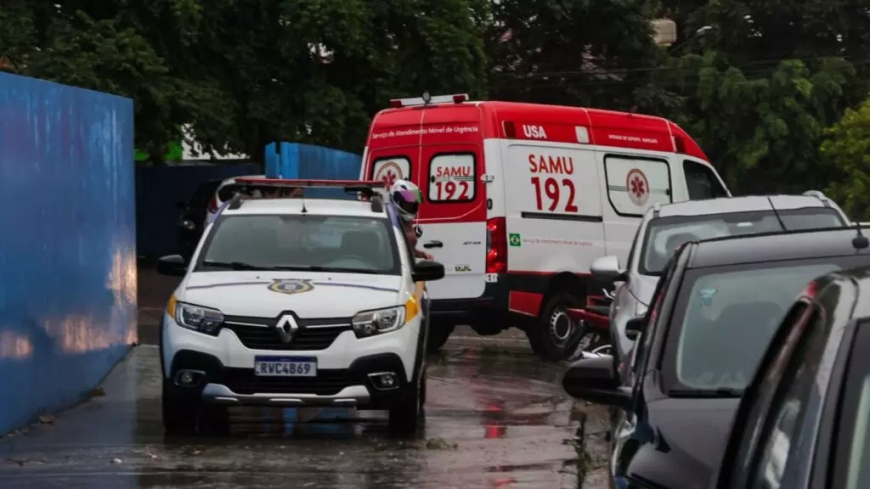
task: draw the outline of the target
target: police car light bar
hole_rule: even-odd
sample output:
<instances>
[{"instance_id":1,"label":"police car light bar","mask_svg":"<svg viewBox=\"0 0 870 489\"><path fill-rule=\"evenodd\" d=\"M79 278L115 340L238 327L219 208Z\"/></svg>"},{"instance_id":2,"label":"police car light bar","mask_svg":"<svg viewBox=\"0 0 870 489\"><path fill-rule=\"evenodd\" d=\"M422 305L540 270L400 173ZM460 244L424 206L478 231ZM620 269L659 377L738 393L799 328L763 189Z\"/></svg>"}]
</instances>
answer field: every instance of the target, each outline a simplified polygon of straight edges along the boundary
<instances>
[{"instance_id":1,"label":"police car light bar","mask_svg":"<svg viewBox=\"0 0 870 489\"><path fill-rule=\"evenodd\" d=\"M436 96L429 96L427 92L423 97L400 99L392 99L390 102L390 107L395 108L430 105L455 103L456 104L462 103L468 100L468 94L460 94Z\"/></svg>"},{"instance_id":2,"label":"police car light bar","mask_svg":"<svg viewBox=\"0 0 870 489\"><path fill-rule=\"evenodd\" d=\"M326 188L331 188L338 187L345 188L349 187L356 188L385 188L386 184L383 180L327 180L305 179L256 178L237 178L235 184L262 187L304 188L311 188L315 187Z\"/></svg>"}]
</instances>

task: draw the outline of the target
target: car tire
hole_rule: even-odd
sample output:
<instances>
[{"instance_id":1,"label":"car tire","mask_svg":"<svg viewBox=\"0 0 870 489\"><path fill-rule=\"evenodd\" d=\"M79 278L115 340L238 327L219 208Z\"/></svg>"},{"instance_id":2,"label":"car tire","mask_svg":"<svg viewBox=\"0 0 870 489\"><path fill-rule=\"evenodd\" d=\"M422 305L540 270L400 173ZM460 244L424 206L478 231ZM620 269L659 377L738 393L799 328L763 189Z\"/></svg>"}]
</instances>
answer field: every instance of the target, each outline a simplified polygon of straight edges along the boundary
<instances>
[{"instance_id":1,"label":"car tire","mask_svg":"<svg viewBox=\"0 0 870 489\"><path fill-rule=\"evenodd\" d=\"M416 432L420 425L423 417L423 408L421 383L425 381L425 375L421 375L420 383L414 384L404 398L393 406L389 411L389 427L390 431L396 434L412 434Z\"/></svg>"},{"instance_id":2,"label":"car tire","mask_svg":"<svg viewBox=\"0 0 870 489\"><path fill-rule=\"evenodd\" d=\"M453 332L456 326L455 324L433 323L429 326L429 335L427 341L427 353L437 353L446 343Z\"/></svg>"},{"instance_id":3,"label":"car tire","mask_svg":"<svg viewBox=\"0 0 870 489\"><path fill-rule=\"evenodd\" d=\"M190 396L184 396L164 378L162 392L162 414L164 429L167 435L191 435L196 433L198 418L202 402L198 402Z\"/></svg>"},{"instance_id":4,"label":"car tire","mask_svg":"<svg viewBox=\"0 0 870 489\"><path fill-rule=\"evenodd\" d=\"M539 356L543 359L549 361L561 361L570 357L577 346L577 342L571 340L583 335L584 331L576 331L575 327L585 327L581 325L574 327L569 316L563 311L567 308L574 308L583 307L583 300L564 291L558 291L547 297L538 319L536 335L539 342L540 352Z\"/></svg>"}]
</instances>

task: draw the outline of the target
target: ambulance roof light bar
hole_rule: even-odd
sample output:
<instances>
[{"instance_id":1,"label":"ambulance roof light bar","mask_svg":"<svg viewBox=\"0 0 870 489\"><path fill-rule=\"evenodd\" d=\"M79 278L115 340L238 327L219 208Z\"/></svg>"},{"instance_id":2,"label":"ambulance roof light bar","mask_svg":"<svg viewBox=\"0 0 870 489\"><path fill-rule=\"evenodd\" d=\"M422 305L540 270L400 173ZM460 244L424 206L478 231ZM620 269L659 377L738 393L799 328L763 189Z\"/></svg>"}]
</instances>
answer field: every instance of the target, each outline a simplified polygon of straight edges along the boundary
<instances>
[{"instance_id":1,"label":"ambulance roof light bar","mask_svg":"<svg viewBox=\"0 0 870 489\"><path fill-rule=\"evenodd\" d=\"M383 212L383 201L380 193L386 193L386 182L382 180L339 180L305 179L259 178L236 178L236 184L240 186L259 188L269 187L276 188L343 188L345 192L350 193L356 192L371 200L372 212Z\"/></svg>"},{"instance_id":2,"label":"ambulance roof light bar","mask_svg":"<svg viewBox=\"0 0 870 489\"><path fill-rule=\"evenodd\" d=\"M459 104L468 101L468 94L459 94L435 96L431 96L428 92L424 92L423 97L400 99L392 99L390 102L390 108L396 108L418 106L424 106L440 104Z\"/></svg>"}]
</instances>

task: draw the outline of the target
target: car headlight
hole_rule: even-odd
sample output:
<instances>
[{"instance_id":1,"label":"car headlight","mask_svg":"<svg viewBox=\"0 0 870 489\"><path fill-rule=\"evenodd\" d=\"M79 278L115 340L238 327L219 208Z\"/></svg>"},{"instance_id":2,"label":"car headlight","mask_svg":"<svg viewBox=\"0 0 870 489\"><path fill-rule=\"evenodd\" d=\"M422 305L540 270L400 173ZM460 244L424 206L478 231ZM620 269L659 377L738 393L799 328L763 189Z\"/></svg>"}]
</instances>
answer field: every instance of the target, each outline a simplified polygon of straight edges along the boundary
<instances>
[{"instance_id":1,"label":"car headlight","mask_svg":"<svg viewBox=\"0 0 870 489\"><path fill-rule=\"evenodd\" d=\"M412 298L407 301L405 305L369 311L364 311L357 314L352 321L352 325L355 333L358 338L363 338L394 331L399 329L405 325L409 320L417 316L420 310L419 305L416 298Z\"/></svg>"},{"instance_id":2,"label":"car headlight","mask_svg":"<svg viewBox=\"0 0 870 489\"><path fill-rule=\"evenodd\" d=\"M174 303L174 311L172 315L179 326L202 333L214 336L218 335L223 324L224 320L223 314L218 310L175 301L174 295L170 301L170 311L173 309L171 305Z\"/></svg>"}]
</instances>

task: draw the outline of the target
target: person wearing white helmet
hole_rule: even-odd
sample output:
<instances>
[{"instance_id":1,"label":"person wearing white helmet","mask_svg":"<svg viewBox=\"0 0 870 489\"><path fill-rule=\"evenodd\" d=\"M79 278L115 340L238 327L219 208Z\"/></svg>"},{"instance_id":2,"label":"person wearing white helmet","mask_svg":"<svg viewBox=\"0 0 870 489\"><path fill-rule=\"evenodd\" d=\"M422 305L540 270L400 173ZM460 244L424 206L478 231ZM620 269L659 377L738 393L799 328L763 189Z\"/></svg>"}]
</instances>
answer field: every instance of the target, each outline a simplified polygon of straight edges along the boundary
<instances>
[{"instance_id":1,"label":"person wearing white helmet","mask_svg":"<svg viewBox=\"0 0 870 489\"><path fill-rule=\"evenodd\" d=\"M416 218L420 203L422 202L422 194L418 187L412 182L405 180L397 180L390 188L390 198L400 214L403 230L405 232L406 238L414 253L415 257L430 260L434 258L431 254L417 249L417 244L418 238L414 229L413 223Z\"/></svg>"}]
</instances>

